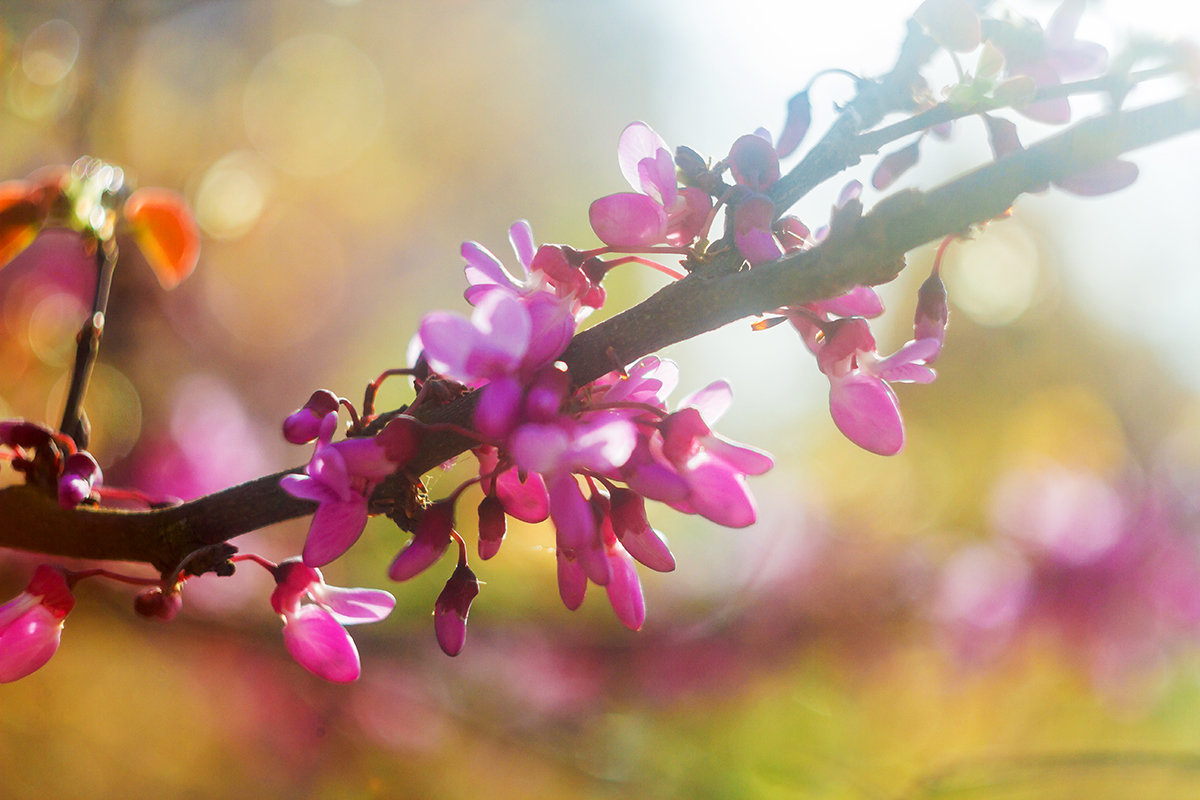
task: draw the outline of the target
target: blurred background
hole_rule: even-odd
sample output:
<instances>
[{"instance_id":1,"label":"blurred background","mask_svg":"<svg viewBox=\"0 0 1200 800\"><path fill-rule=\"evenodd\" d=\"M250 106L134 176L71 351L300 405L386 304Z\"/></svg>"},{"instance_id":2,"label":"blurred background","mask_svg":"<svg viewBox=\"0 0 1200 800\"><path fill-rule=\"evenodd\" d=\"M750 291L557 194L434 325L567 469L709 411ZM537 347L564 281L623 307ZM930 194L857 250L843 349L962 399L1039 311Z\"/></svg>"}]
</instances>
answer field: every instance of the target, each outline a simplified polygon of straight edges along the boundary
<instances>
[{"instance_id":1,"label":"blurred background","mask_svg":"<svg viewBox=\"0 0 1200 800\"><path fill-rule=\"evenodd\" d=\"M656 509L680 565L674 574L643 573L649 619L640 634L624 630L598 592L573 614L558 603L550 530L514 525L498 557L475 565L482 581L464 653L450 660L437 647L429 615L450 561L405 585L388 585L385 568L405 537L377 519L351 553L325 570L329 583L392 589L399 607L385 623L355 629L365 673L354 686L325 685L287 658L261 569L188 582L183 613L167 626L131 614L132 593L86 581L55 659L28 679L0 687L0 797L566 798L1176 798L1200 796L1200 375L1191 344L1200 333L1197 138L1191 136L1134 155L1143 175L1123 193L1089 200L1053 192L1019 201L1013 217L950 249L945 271L953 316L936 384L898 389L910 433L907 451L888 460L857 450L828 421L827 382L787 326L753 334L745 322L670 350L683 372L679 396L727 376L737 398L720 431L773 452L778 468L753 482L761 522L738 532ZM383 369L405 365L405 349L423 312L465 308L459 242L475 238L511 264L505 230L523 216L540 240L595 247L585 211L593 198L624 189L614 152L621 128L636 119L716 160L739 134L782 125L785 101L823 67L879 74L894 58L909 7L892 3L670 2L179 2L0 2L0 180L89 154L123 166L138 184L176 188L191 201L204 236L200 268L174 292L163 293L133 247L125 247L87 408L106 482L190 498L308 460L310 450L284 444L279 422L320 386L352 398ZM91 299L87 265L73 236L48 232L0 274L0 416L57 422L77 332ZM1133 36L1200 37L1198 13L1165 0L1094 3L1080 33L1116 51ZM920 165L898 185L934 186L990 157L982 124L965 119L947 143L926 140ZM925 247L884 295L890 311L874 327L884 353L908 339L916 290L933 257ZM307 519L239 538L239 547L279 560L299 552ZM661 286L659 274L625 267L608 278L610 315ZM814 139L853 87L834 75L816 83ZM815 229L847 178L869 179L870 164L815 191L796 212ZM19 593L38 557L0 552L0 598ZM439 497L472 472L466 463L429 481ZM1133 94L1138 104L1182 89L1170 81ZM401 381L384 386L383 408L408 400ZM1055 3L1019 6L1045 22ZM1026 142L1049 130L1020 120Z\"/></svg>"}]
</instances>

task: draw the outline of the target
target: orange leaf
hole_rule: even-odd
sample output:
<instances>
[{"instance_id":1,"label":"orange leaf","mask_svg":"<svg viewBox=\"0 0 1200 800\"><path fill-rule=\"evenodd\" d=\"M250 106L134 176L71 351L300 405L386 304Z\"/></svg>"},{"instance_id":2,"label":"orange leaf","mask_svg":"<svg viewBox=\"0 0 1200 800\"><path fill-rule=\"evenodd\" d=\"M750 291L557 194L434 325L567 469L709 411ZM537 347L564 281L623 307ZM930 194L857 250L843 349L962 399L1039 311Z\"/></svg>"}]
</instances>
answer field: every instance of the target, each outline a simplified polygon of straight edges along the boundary
<instances>
[{"instance_id":1,"label":"orange leaf","mask_svg":"<svg viewBox=\"0 0 1200 800\"><path fill-rule=\"evenodd\" d=\"M199 230L182 196L168 190L148 187L135 190L125 202L123 213L130 226L136 242L164 289L172 289L195 269L199 254Z\"/></svg>"},{"instance_id":2,"label":"orange leaf","mask_svg":"<svg viewBox=\"0 0 1200 800\"><path fill-rule=\"evenodd\" d=\"M45 212L41 201L43 193L37 185L28 181L16 180L0 183L0 268L5 265L34 241L45 219Z\"/></svg>"}]
</instances>

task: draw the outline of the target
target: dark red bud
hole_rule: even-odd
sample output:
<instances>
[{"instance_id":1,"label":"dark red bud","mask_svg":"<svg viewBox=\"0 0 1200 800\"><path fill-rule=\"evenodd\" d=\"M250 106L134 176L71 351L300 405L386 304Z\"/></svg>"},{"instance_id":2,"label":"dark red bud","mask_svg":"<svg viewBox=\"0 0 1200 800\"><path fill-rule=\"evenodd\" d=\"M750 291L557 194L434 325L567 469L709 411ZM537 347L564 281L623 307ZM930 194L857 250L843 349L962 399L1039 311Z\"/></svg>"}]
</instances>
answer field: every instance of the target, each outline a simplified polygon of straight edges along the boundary
<instances>
[{"instance_id":1,"label":"dark red bud","mask_svg":"<svg viewBox=\"0 0 1200 800\"><path fill-rule=\"evenodd\" d=\"M164 593L161 587L154 587L137 594L134 603L134 608L137 614L144 617L169 621L175 617L181 608L182 604L181 596L178 592Z\"/></svg>"}]
</instances>

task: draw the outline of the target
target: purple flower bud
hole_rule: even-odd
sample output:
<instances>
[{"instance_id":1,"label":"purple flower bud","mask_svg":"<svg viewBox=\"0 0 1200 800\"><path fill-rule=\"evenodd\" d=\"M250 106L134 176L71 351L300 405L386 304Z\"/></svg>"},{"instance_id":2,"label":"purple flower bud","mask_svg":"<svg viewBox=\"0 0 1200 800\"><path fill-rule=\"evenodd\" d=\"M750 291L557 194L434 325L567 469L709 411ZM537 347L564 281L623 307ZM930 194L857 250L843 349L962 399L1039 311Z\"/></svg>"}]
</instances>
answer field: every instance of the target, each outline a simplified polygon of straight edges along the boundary
<instances>
[{"instance_id":1,"label":"purple flower bud","mask_svg":"<svg viewBox=\"0 0 1200 800\"><path fill-rule=\"evenodd\" d=\"M795 150L803 139L811 123L811 103L807 90L798 93L789 100L787 106L787 114L783 129L776 145L777 156L784 159Z\"/></svg>"},{"instance_id":2,"label":"purple flower bud","mask_svg":"<svg viewBox=\"0 0 1200 800\"><path fill-rule=\"evenodd\" d=\"M879 162L872 176L872 186L879 190L885 189L893 183L905 172L915 165L919 158L919 145L920 139L918 138L908 145L887 155Z\"/></svg>"},{"instance_id":3,"label":"purple flower bud","mask_svg":"<svg viewBox=\"0 0 1200 800\"><path fill-rule=\"evenodd\" d=\"M65 462L63 474L60 478L58 488L58 499L61 506L66 509L72 509L90 497L94 486L102 480L102 473L98 464L92 456L84 450L69 455Z\"/></svg>"},{"instance_id":4,"label":"purple flower bud","mask_svg":"<svg viewBox=\"0 0 1200 800\"><path fill-rule=\"evenodd\" d=\"M652 528L646 516L644 498L631 490L615 487L611 493L611 518L613 531L627 552L638 561L651 569L661 572L669 572L675 569L675 561L662 534Z\"/></svg>"},{"instance_id":5,"label":"purple flower bud","mask_svg":"<svg viewBox=\"0 0 1200 800\"><path fill-rule=\"evenodd\" d=\"M489 559L496 554L505 536L506 530L506 520L503 504L496 495L487 495L481 502L478 508L479 520L479 529L478 550L481 559L485 560Z\"/></svg>"},{"instance_id":6,"label":"purple flower bud","mask_svg":"<svg viewBox=\"0 0 1200 800\"><path fill-rule=\"evenodd\" d=\"M448 501L439 501L425 509L424 515L418 523L412 540L396 557L389 570L389 577L396 581L408 580L426 569L437 561L445 552L449 545L453 526L453 504Z\"/></svg>"},{"instance_id":7,"label":"purple flower bud","mask_svg":"<svg viewBox=\"0 0 1200 800\"><path fill-rule=\"evenodd\" d=\"M587 586L587 578L581 566L571 550L559 546L556 551L557 579L560 597L567 608L572 611L577 609L583 602Z\"/></svg>"},{"instance_id":8,"label":"purple flower bud","mask_svg":"<svg viewBox=\"0 0 1200 800\"><path fill-rule=\"evenodd\" d=\"M136 613L144 617L169 621L175 617L181 608L182 600L179 592L164 593L161 587L153 587L138 594L134 602L134 608Z\"/></svg>"},{"instance_id":9,"label":"purple flower bud","mask_svg":"<svg viewBox=\"0 0 1200 800\"><path fill-rule=\"evenodd\" d=\"M756 193L765 193L780 178L780 170L778 156L774 148L768 140L756 134L749 134L739 137L732 145L729 156L730 171L738 184L746 186Z\"/></svg>"},{"instance_id":10,"label":"purple flower bud","mask_svg":"<svg viewBox=\"0 0 1200 800\"><path fill-rule=\"evenodd\" d=\"M375 443L381 447L386 458L397 467L405 466L417 453L424 435L424 427L413 418L402 415L391 420L375 438Z\"/></svg>"},{"instance_id":11,"label":"purple flower bud","mask_svg":"<svg viewBox=\"0 0 1200 800\"><path fill-rule=\"evenodd\" d=\"M330 391L322 389L315 391L304 405L285 419L283 425L284 438L289 442L295 444L304 444L318 437L322 420L330 413L337 412L339 405L338 397Z\"/></svg>"},{"instance_id":12,"label":"purple flower bud","mask_svg":"<svg viewBox=\"0 0 1200 800\"><path fill-rule=\"evenodd\" d=\"M1015 124L1006 119L984 114L983 118L987 126L990 145L994 154L997 159L1022 149Z\"/></svg>"},{"instance_id":13,"label":"purple flower bud","mask_svg":"<svg viewBox=\"0 0 1200 800\"><path fill-rule=\"evenodd\" d=\"M1112 159L1063 179L1052 181L1055 185L1073 194L1084 196L1096 196L1114 192L1127 187L1137 179L1139 172L1137 165L1127 161Z\"/></svg>"},{"instance_id":14,"label":"purple flower bud","mask_svg":"<svg viewBox=\"0 0 1200 800\"><path fill-rule=\"evenodd\" d=\"M479 593L479 585L475 575L466 564L458 564L436 601L434 613L435 630L438 643L447 655L455 656L460 653L465 643L466 623L472 601Z\"/></svg>"},{"instance_id":15,"label":"purple flower bud","mask_svg":"<svg viewBox=\"0 0 1200 800\"><path fill-rule=\"evenodd\" d=\"M640 630L645 621L645 603L640 580L631 559L618 545L608 550L607 557L611 566L611 579L605 587L611 605L620 622L632 631Z\"/></svg>"},{"instance_id":16,"label":"purple flower bud","mask_svg":"<svg viewBox=\"0 0 1200 800\"><path fill-rule=\"evenodd\" d=\"M914 320L914 339L935 338L940 344L944 341L945 331L949 314L946 288L937 271L933 271L918 290L918 300ZM935 360L931 357L926 363Z\"/></svg>"}]
</instances>

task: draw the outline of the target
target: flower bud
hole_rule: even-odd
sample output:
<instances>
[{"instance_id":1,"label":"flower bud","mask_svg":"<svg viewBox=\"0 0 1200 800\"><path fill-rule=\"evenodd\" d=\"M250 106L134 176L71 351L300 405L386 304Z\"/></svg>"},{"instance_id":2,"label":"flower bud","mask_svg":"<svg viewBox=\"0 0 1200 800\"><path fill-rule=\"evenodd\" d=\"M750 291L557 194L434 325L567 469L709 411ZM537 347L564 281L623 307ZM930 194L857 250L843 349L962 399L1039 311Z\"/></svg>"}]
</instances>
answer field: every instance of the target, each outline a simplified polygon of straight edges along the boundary
<instances>
[{"instance_id":1,"label":"flower bud","mask_svg":"<svg viewBox=\"0 0 1200 800\"><path fill-rule=\"evenodd\" d=\"M328 390L316 390L302 407L288 416L283 423L283 433L286 440L293 444L304 444L317 438L322 420L330 413L337 412L339 405L338 397Z\"/></svg>"},{"instance_id":2,"label":"flower bud","mask_svg":"<svg viewBox=\"0 0 1200 800\"><path fill-rule=\"evenodd\" d=\"M466 624L471 603L480 591L477 578L466 564L459 564L454 571L437 599L434 612L436 637L443 651L450 656L457 656L465 644Z\"/></svg>"},{"instance_id":3,"label":"flower bud","mask_svg":"<svg viewBox=\"0 0 1200 800\"><path fill-rule=\"evenodd\" d=\"M396 557L389 569L389 577L396 581L408 580L426 569L440 559L448 547L453 527L453 504L449 501L440 501L428 507L416 527L412 540Z\"/></svg>"},{"instance_id":4,"label":"flower bud","mask_svg":"<svg viewBox=\"0 0 1200 800\"><path fill-rule=\"evenodd\" d=\"M496 554L505 536L506 530L506 519L502 502L495 495L489 495L484 497L478 508L479 520L479 531L478 550L481 559L487 560Z\"/></svg>"},{"instance_id":5,"label":"flower bud","mask_svg":"<svg viewBox=\"0 0 1200 800\"><path fill-rule=\"evenodd\" d=\"M182 604L181 595L176 591L165 593L161 587L153 587L140 593L135 597L134 608L136 613L144 617L169 621L175 617L181 608Z\"/></svg>"}]
</instances>

